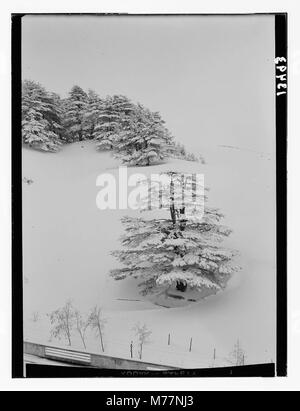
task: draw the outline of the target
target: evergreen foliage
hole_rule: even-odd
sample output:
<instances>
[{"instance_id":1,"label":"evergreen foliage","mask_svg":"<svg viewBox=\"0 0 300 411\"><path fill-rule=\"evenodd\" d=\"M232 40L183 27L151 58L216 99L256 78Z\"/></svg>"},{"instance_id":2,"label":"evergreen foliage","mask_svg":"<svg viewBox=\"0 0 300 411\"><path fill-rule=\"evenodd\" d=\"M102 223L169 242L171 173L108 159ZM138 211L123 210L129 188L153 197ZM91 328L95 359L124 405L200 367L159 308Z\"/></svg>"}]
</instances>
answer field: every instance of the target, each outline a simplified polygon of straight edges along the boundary
<instances>
[{"instance_id":1,"label":"evergreen foliage","mask_svg":"<svg viewBox=\"0 0 300 411\"><path fill-rule=\"evenodd\" d=\"M94 137L96 141L97 147L100 150L111 150L115 148L118 136L123 129L128 125L129 119L134 108L133 105L127 97L120 95L114 95L113 97L109 96L103 101L100 112L98 116L98 121L94 133Z\"/></svg>"},{"instance_id":2,"label":"evergreen foliage","mask_svg":"<svg viewBox=\"0 0 300 411\"><path fill-rule=\"evenodd\" d=\"M133 104L126 96L120 95L107 96L104 100L94 91L90 89L87 94L82 88L76 85L72 87L67 98L61 99L58 94L47 92L40 84L26 80L23 82L22 111L22 128L23 142L30 147L46 151L57 151L63 143L70 143L86 140L95 140L97 150L112 150L115 157L120 159L123 164L134 166L148 166L162 161L168 157L181 158L190 161L198 161L197 157L186 151L184 146L174 142L173 137L167 128L164 121L158 112L153 112L140 104Z\"/></svg>"},{"instance_id":3,"label":"evergreen foliage","mask_svg":"<svg viewBox=\"0 0 300 411\"><path fill-rule=\"evenodd\" d=\"M169 190L162 189L169 201L167 206L170 214L170 219L152 219L125 217L121 220L125 227L125 234L121 241L123 246L122 250L114 251L113 255L125 266L111 271L111 275L118 280L131 277L141 280L142 294L154 292L161 287L169 287L176 286L178 290L184 291L189 287L200 291L206 289L216 292L224 288L233 273L240 268L232 263L236 252L221 245L223 241L232 231L221 224L222 214L216 209L205 207L203 215L200 211L202 208L201 203L205 200L205 196L195 202L192 196L188 199L182 199L180 190L175 190L176 184L182 180L182 174L169 172L170 185ZM156 208L162 208L160 203Z\"/></svg>"},{"instance_id":4,"label":"evergreen foliage","mask_svg":"<svg viewBox=\"0 0 300 411\"><path fill-rule=\"evenodd\" d=\"M127 122L122 128L118 134L117 143L115 147L115 156L121 159L124 164L144 166L148 166L152 163L164 160L173 150L173 140L171 135L166 127L164 122L158 112L152 112L140 104L138 104Z\"/></svg>"},{"instance_id":5,"label":"evergreen foliage","mask_svg":"<svg viewBox=\"0 0 300 411\"><path fill-rule=\"evenodd\" d=\"M69 93L69 97L64 101L64 125L66 134L66 138L67 142L82 141L86 138L86 124L85 119L86 113L88 106L88 96L84 90L80 86L74 85Z\"/></svg>"},{"instance_id":6,"label":"evergreen foliage","mask_svg":"<svg viewBox=\"0 0 300 411\"><path fill-rule=\"evenodd\" d=\"M22 83L22 135L23 143L30 147L46 151L57 151L62 143L61 113L58 95L48 93L40 84L27 80Z\"/></svg>"},{"instance_id":7,"label":"evergreen foliage","mask_svg":"<svg viewBox=\"0 0 300 411\"><path fill-rule=\"evenodd\" d=\"M86 139L94 139L96 136L95 130L97 126L99 121L99 117L102 112L103 102L97 93L90 89L88 92L86 110L85 108L83 123L84 134Z\"/></svg>"}]
</instances>

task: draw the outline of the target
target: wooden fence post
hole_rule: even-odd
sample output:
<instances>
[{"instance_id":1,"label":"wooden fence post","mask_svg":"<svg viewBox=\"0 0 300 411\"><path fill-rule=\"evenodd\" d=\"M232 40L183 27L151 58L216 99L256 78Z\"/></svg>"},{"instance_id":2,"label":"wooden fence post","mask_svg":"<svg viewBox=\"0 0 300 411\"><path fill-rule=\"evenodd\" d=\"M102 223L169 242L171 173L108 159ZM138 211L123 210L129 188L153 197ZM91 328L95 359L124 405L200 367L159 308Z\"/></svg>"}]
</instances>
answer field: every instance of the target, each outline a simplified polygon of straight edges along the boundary
<instances>
[{"instance_id":1,"label":"wooden fence post","mask_svg":"<svg viewBox=\"0 0 300 411\"><path fill-rule=\"evenodd\" d=\"M133 357L133 341L131 341L130 348L130 353L132 359Z\"/></svg>"},{"instance_id":2,"label":"wooden fence post","mask_svg":"<svg viewBox=\"0 0 300 411\"><path fill-rule=\"evenodd\" d=\"M189 352L193 351L192 350L193 338L191 338L190 343Z\"/></svg>"}]
</instances>

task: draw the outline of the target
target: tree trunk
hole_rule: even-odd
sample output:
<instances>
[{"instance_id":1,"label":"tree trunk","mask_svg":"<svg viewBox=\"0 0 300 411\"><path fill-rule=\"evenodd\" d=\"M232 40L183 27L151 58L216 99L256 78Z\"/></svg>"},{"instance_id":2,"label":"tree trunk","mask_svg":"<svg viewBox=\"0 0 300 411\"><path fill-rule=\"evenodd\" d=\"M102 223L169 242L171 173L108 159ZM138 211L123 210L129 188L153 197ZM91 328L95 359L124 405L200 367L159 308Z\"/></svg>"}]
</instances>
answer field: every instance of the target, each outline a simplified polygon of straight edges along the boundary
<instances>
[{"instance_id":1,"label":"tree trunk","mask_svg":"<svg viewBox=\"0 0 300 411\"><path fill-rule=\"evenodd\" d=\"M184 292L185 292L187 288L187 284L185 282L181 281L177 281L176 289L179 291Z\"/></svg>"},{"instance_id":2,"label":"tree trunk","mask_svg":"<svg viewBox=\"0 0 300 411\"><path fill-rule=\"evenodd\" d=\"M69 330L67 330L66 335L67 333L68 345L71 346L71 338Z\"/></svg>"},{"instance_id":3,"label":"tree trunk","mask_svg":"<svg viewBox=\"0 0 300 411\"><path fill-rule=\"evenodd\" d=\"M171 218L174 225L176 224L176 211L174 205L171 205L170 208Z\"/></svg>"},{"instance_id":4,"label":"tree trunk","mask_svg":"<svg viewBox=\"0 0 300 411\"><path fill-rule=\"evenodd\" d=\"M104 348L103 339L101 327L100 323L98 323L99 334L100 338L101 346L103 352L105 351Z\"/></svg>"},{"instance_id":5,"label":"tree trunk","mask_svg":"<svg viewBox=\"0 0 300 411\"><path fill-rule=\"evenodd\" d=\"M143 343L141 343L140 346L140 360L142 360L143 347Z\"/></svg>"},{"instance_id":6,"label":"tree trunk","mask_svg":"<svg viewBox=\"0 0 300 411\"><path fill-rule=\"evenodd\" d=\"M82 333L83 332L79 332L83 345L86 350L86 348L85 339Z\"/></svg>"},{"instance_id":7,"label":"tree trunk","mask_svg":"<svg viewBox=\"0 0 300 411\"><path fill-rule=\"evenodd\" d=\"M170 212L172 221L174 225L175 225L177 221L176 217L175 198L175 193L174 182L172 177L171 175L170 190ZM182 203L181 207L179 211L180 215L179 222L179 227L181 231L184 231L186 227L185 207L184 198L184 176L182 176ZM182 281L177 281L176 289L181 292L185 292L187 288L187 286L186 282ZM177 246L176 248L175 246L174 250L177 255L180 255L180 251ZM179 235L182 236L182 234ZM176 237L177 239L177 234Z\"/></svg>"},{"instance_id":8,"label":"tree trunk","mask_svg":"<svg viewBox=\"0 0 300 411\"><path fill-rule=\"evenodd\" d=\"M175 226L176 223L176 218L175 201L175 197L174 182L172 177L171 175L170 190L170 212L172 221Z\"/></svg>"}]
</instances>

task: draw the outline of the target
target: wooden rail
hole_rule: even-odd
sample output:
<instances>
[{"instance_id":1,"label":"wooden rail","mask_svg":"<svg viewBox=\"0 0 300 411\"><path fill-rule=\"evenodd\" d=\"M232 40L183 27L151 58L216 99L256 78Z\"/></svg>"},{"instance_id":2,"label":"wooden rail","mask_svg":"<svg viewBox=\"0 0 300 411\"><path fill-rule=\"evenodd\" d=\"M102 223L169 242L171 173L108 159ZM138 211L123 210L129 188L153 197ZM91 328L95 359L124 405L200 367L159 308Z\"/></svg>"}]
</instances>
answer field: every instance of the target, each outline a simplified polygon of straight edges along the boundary
<instances>
[{"instance_id":1,"label":"wooden rail","mask_svg":"<svg viewBox=\"0 0 300 411\"><path fill-rule=\"evenodd\" d=\"M70 362L78 363L82 363L87 365L91 365L91 355L75 351L56 348L46 347L45 350L45 358L60 360L64 360Z\"/></svg>"},{"instance_id":2,"label":"wooden rail","mask_svg":"<svg viewBox=\"0 0 300 411\"><path fill-rule=\"evenodd\" d=\"M88 367L92 367L106 369L135 370L157 370L155 371L177 370L181 368L172 366L154 363L145 362L141 360L116 357L104 354L89 353L77 351L68 348L64 348L25 341L24 344L24 354L46 359L54 361L58 361L75 365L84 365Z\"/></svg>"}]
</instances>

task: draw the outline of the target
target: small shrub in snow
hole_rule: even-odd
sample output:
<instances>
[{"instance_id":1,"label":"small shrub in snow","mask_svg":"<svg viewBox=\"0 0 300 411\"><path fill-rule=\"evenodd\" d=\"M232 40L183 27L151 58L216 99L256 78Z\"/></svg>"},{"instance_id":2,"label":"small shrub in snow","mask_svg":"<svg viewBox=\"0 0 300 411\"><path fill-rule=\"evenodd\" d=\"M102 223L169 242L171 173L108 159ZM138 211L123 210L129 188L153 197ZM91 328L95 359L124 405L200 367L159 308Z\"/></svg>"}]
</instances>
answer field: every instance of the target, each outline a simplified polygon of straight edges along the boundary
<instances>
[{"instance_id":1,"label":"small shrub in snow","mask_svg":"<svg viewBox=\"0 0 300 411\"><path fill-rule=\"evenodd\" d=\"M39 311L34 311L32 314L31 318L32 322L36 323L36 322L40 321L41 317Z\"/></svg>"},{"instance_id":2,"label":"small shrub in snow","mask_svg":"<svg viewBox=\"0 0 300 411\"><path fill-rule=\"evenodd\" d=\"M196 162L200 162L201 164L205 164L205 161L203 157L199 155L196 155L193 153L188 152L183 144L177 143L175 143L173 152L172 157L188 161Z\"/></svg>"},{"instance_id":3,"label":"small shrub in snow","mask_svg":"<svg viewBox=\"0 0 300 411\"><path fill-rule=\"evenodd\" d=\"M134 327L133 329L137 338L139 347L139 359L142 359L143 352L143 348L145 344L147 344L152 333L148 328L146 324L143 324L137 323Z\"/></svg>"}]
</instances>

